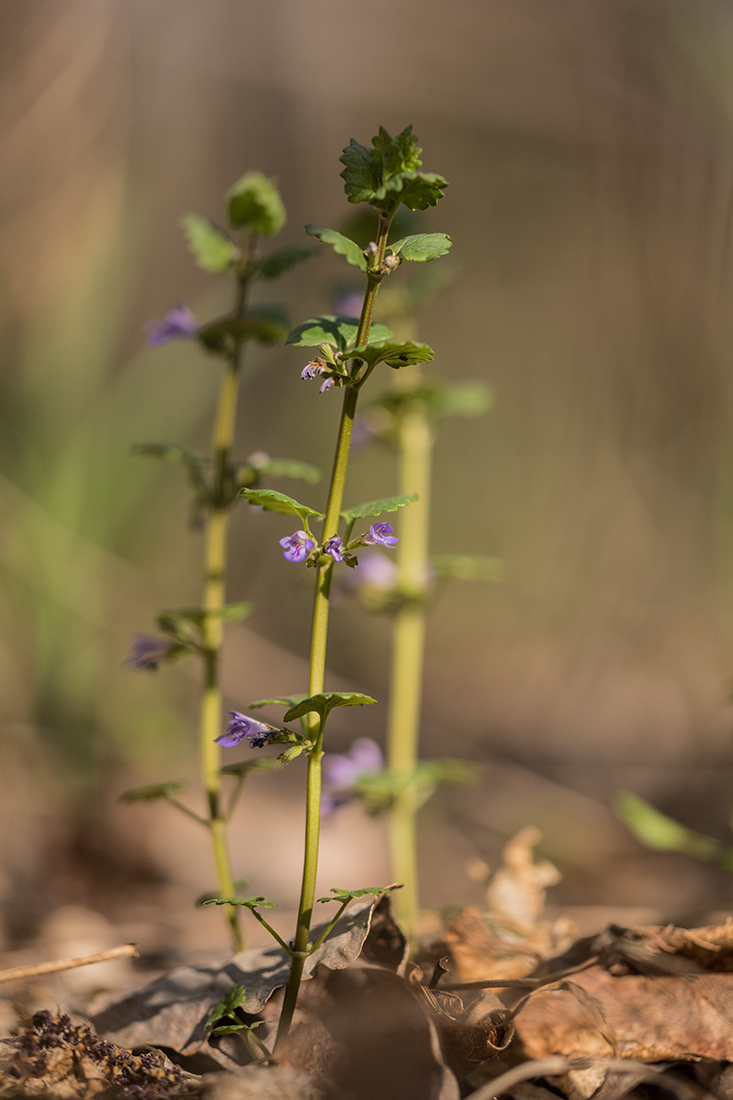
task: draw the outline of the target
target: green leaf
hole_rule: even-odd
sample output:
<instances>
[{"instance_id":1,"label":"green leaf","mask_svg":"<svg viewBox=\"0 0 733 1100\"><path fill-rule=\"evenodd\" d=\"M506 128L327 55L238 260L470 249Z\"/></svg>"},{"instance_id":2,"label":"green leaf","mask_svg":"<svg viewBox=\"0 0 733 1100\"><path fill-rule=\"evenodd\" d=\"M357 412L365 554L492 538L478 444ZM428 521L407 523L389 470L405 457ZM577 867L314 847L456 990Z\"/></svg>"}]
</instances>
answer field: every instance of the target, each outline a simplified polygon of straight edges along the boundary
<instances>
[{"instance_id":1,"label":"green leaf","mask_svg":"<svg viewBox=\"0 0 733 1100\"><path fill-rule=\"evenodd\" d=\"M167 798L184 792L189 784L184 780L170 781L140 787L128 790L119 796L119 801L130 804L142 801L153 801Z\"/></svg>"},{"instance_id":2,"label":"green leaf","mask_svg":"<svg viewBox=\"0 0 733 1100\"><path fill-rule=\"evenodd\" d=\"M234 242L223 232L206 219L194 214L188 214L182 218L180 223L187 239L188 245L196 260L198 266L209 273L216 274L225 271L240 258L241 252Z\"/></svg>"},{"instance_id":3,"label":"green leaf","mask_svg":"<svg viewBox=\"0 0 733 1100\"><path fill-rule=\"evenodd\" d=\"M385 894L389 895L394 888L397 888L393 885L385 887L373 887L356 890L342 890L338 888L331 888L331 895L317 899L318 903L326 903L336 901L343 901L361 898L366 895L377 897Z\"/></svg>"},{"instance_id":4,"label":"green leaf","mask_svg":"<svg viewBox=\"0 0 733 1100\"><path fill-rule=\"evenodd\" d=\"M383 207L396 200L405 204L410 210L424 210L431 206L435 206L443 196L448 183L441 175L411 171L393 177L385 182L376 192L372 201L375 206Z\"/></svg>"},{"instance_id":5,"label":"green leaf","mask_svg":"<svg viewBox=\"0 0 733 1100\"><path fill-rule=\"evenodd\" d=\"M328 342L339 350L344 353L356 338L359 325L358 319L337 315L322 315L307 320L290 332L285 342L290 345L312 347ZM390 338L394 334L385 325L372 325L369 343L374 339L382 341Z\"/></svg>"},{"instance_id":6,"label":"green leaf","mask_svg":"<svg viewBox=\"0 0 733 1100\"><path fill-rule=\"evenodd\" d=\"M505 575L505 568L504 563L501 559L485 556L453 555L436 555L431 558L431 564L435 571L436 576L441 579L455 579L469 581L480 581L495 582L503 580Z\"/></svg>"},{"instance_id":7,"label":"green leaf","mask_svg":"<svg viewBox=\"0 0 733 1100\"><path fill-rule=\"evenodd\" d=\"M324 243L331 245L336 253L345 257L348 263L357 267L365 273L367 269L367 261L362 249L351 239L334 230L306 224L306 232L317 238Z\"/></svg>"},{"instance_id":8,"label":"green leaf","mask_svg":"<svg viewBox=\"0 0 733 1100\"><path fill-rule=\"evenodd\" d=\"M378 135L372 139L374 148L373 159L381 162L381 178L385 180L395 175L418 169L422 163L419 155L422 151L417 145L417 138L412 132L411 123L393 139L387 130L380 126Z\"/></svg>"},{"instance_id":9,"label":"green leaf","mask_svg":"<svg viewBox=\"0 0 733 1100\"><path fill-rule=\"evenodd\" d=\"M272 511L285 515L297 515L304 523L307 517L312 516L322 519L323 514L300 503L285 494L269 489L244 489L239 490L239 495L248 499L250 504L261 507L266 511Z\"/></svg>"},{"instance_id":10,"label":"green leaf","mask_svg":"<svg viewBox=\"0 0 733 1100\"><path fill-rule=\"evenodd\" d=\"M217 1019L228 1017L233 1017L235 1010L243 1004L246 999L246 993L244 985L233 985L224 995L211 1011L204 1024L204 1028L208 1031ZM224 1029L217 1029L218 1032Z\"/></svg>"},{"instance_id":11,"label":"green leaf","mask_svg":"<svg viewBox=\"0 0 733 1100\"><path fill-rule=\"evenodd\" d=\"M261 474L271 477L284 477L301 480L309 484L317 484L321 478L321 470L309 464L295 460L273 458L269 460L267 466L260 470Z\"/></svg>"},{"instance_id":12,"label":"green leaf","mask_svg":"<svg viewBox=\"0 0 733 1100\"><path fill-rule=\"evenodd\" d=\"M238 1034L242 1032L250 1032L263 1025L266 1021L262 1020L258 1020L250 1024L241 1023L232 1025L224 1025L214 1028L211 1032L211 1037L217 1037L232 1034Z\"/></svg>"},{"instance_id":13,"label":"green leaf","mask_svg":"<svg viewBox=\"0 0 733 1100\"><path fill-rule=\"evenodd\" d=\"M362 359L371 366L384 362L394 369L409 365L428 362L433 359L433 350L426 344L407 341L381 341L373 343L371 341L367 344L351 349L348 353L350 357Z\"/></svg>"},{"instance_id":14,"label":"green leaf","mask_svg":"<svg viewBox=\"0 0 733 1100\"><path fill-rule=\"evenodd\" d=\"M218 906L227 905L243 907L253 910L257 908L262 908L271 910L277 907L275 903L267 902L263 896L256 896L248 898L235 897L222 897L208 898L202 902L202 906L213 904Z\"/></svg>"},{"instance_id":15,"label":"green leaf","mask_svg":"<svg viewBox=\"0 0 733 1100\"><path fill-rule=\"evenodd\" d=\"M358 692L329 692L313 695L303 700L287 712L284 717L285 722L292 721L312 712L318 713L324 720L334 708L344 706L358 706L376 703L376 700L369 696Z\"/></svg>"},{"instance_id":16,"label":"green leaf","mask_svg":"<svg viewBox=\"0 0 733 1100\"><path fill-rule=\"evenodd\" d=\"M258 269L260 277L270 279L276 278L294 266L318 254L318 249L308 245L294 244L280 249L271 253L260 262Z\"/></svg>"},{"instance_id":17,"label":"green leaf","mask_svg":"<svg viewBox=\"0 0 733 1100\"><path fill-rule=\"evenodd\" d=\"M237 603L225 605L218 613L224 622L236 622L243 621L251 615L253 610L253 603L246 601L241 601Z\"/></svg>"},{"instance_id":18,"label":"green leaf","mask_svg":"<svg viewBox=\"0 0 733 1100\"><path fill-rule=\"evenodd\" d=\"M352 524L358 519L376 517L385 512L394 512L401 508L406 506L418 499L418 493L395 496L366 503L356 506L341 513L341 517L348 524Z\"/></svg>"},{"instance_id":19,"label":"green leaf","mask_svg":"<svg viewBox=\"0 0 733 1100\"><path fill-rule=\"evenodd\" d=\"M251 308L245 316L226 316L201 327L197 339L208 351L218 354L229 354L238 343L250 340L265 344L272 344L280 341L284 336L288 327L287 315L282 308L275 306L261 306Z\"/></svg>"},{"instance_id":20,"label":"green leaf","mask_svg":"<svg viewBox=\"0 0 733 1100\"><path fill-rule=\"evenodd\" d=\"M656 850L680 852L702 861L718 864L733 872L733 850L715 839L689 829L660 811L630 791L622 791L617 794L614 807L615 811L637 838L648 847Z\"/></svg>"},{"instance_id":21,"label":"green leaf","mask_svg":"<svg viewBox=\"0 0 733 1100\"><path fill-rule=\"evenodd\" d=\"M190 467L200 468L210 465L210 459L184 449L178 446L159 443L152 443L148 444L134 444L130 454L156 458L166 461L180 463Z\"/></svg>"},{"instance_id":22,"label":"green leaf","mask_svg":"<svg viewBox=\"0 0 733 1100\"><path fill-rule=\"evenodd\" d=\"M452 244L451 238L444 233L434 233L430 234L419 234L406 237L388 246L393 253L409 261L421 263L429 262L448 253Z\"/></svg>"},{"instance_id":23,"label":"green leaf","mask_svg":"<svg viewBox=\"0 0 733 1100\"><path fill-rule=\"evenodd\" d=\"M239 778L243 778L253 770L270 770L277 766L277 758L257 756L253 759L225 766L220 769L219 775Z\"/></svg>"},{"instance_id":24,"label":"green leaf","mask_svg":"<svg viewBox=\"0 0 733 1100\"><path fill-rule=\"evenodd\" d=\"M358 203L371 200L381 181L381 175L373 156L373 151L362 145L352 138L339 159L345 167L340 174L344 181L345 192L350 203Z\"/></svg>"},{"instance_id":25,"label":"green leaf","mask_svg":"<svg viewBox=\"0 0 733 1100\"><path fill-rule=\"evenodd\" d=\"M271 705L284 706L288 708L292 708L308 697L305 693L291 695L284 697L258 700L250 703L247 709L257 709Z\"/></svg>"},{"instance_id":26,"label":"green leaf","mask_svg":"<svg viewBox=\"0 0 733 1100\"><path fill-rule=\"evenodd\" d=\"M233 226L242 227L252 234L267 236L273 236L281 230L286 220L286 214L278 191L273 181L269 179L259 172L253 171L243 176L230 190L227 195L229 202L228 209L230 222Z\"/></svg>"}]
</instances>

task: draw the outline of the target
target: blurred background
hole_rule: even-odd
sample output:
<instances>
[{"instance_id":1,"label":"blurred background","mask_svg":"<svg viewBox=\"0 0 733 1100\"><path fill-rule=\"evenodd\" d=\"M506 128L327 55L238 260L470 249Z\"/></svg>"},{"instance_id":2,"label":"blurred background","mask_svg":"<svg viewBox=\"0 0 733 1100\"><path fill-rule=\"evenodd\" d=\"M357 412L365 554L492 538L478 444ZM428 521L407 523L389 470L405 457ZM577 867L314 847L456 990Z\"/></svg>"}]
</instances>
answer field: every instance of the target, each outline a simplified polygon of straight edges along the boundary
<instances>
[{"instance_id":1,"label":"blurred background","mask_svg":"<svg viewBox=\"0 0 733 1100\"><path fill-rule=\"evenodd\" d=\"M441 791L422 813L425 902L437 907L481 898L464 867L477 857L494 866L505 839L526 823L543 829L542 852L564 872L552 902L600 926L614 905L645 920L694 920L733 902L731 876L676 855L646 852L608 808L618 788L631 788L689 825L727 842L733 799L733 391L730 368L733 331L733 8L723 0L467 0L356 4L319 0L5 0L0 9L0 295L2 430L0 437L0 673L3 697L0 751L0 907L5 948L18 949L74 911L179 957L225 943L217 916L193 909L192 898L211 886L205 835L165 806L117 806L124 787L170 778L195 777L196 669L182 664L150 676L122 668L132 631L149 631L155 610L198 601L201 544L187 525L188 493L178 469L129 456L132 443L159 441L206 447L219 367L185 343L145 350L143 326L182 299L203 319L227 307L227 285L196 270L177 225L187 211L220 218L226 189L250 168L277 178L290 216L280 243L304 242L303 224L340 226L348 214L337 157L352 136L366 144L381 123L394 133L413 122L426 167L451 181L446 198L422 223L452 236L457 276L420 316L420 338L434 346L436 375L489 383L497 401L483 420L444 422L436 451L433 551L498 556L506 565L502 584L453 583L431 615L423 754L468 757L484 765L477 785ZM252 599L254 617L229 631L225 681L231 706L304 688L311 578L283 561L276 543L293 525L241 509L233 524L231 599ZM259 450L329 468L339 401L299 382L303 352L280 348L252 352L240 411L239 458ZM302 822L302 770L298 761L283 774L254 776L234 826L235 870L288 911L296 898ZM345 602L335 613L329 683L386 697L390 624ZM350 807L325 829L323 889L385 879L383 826ZM344 267L327 250L275 286L295 322L327 308ZM347 503L395 491L395 460L384 450L355 457ZM385 706L333 719L333 748L345 748L356 734L383 738ZM317 507L325 500L326 476L308 499Z\"/></svg>"}]
</instances>

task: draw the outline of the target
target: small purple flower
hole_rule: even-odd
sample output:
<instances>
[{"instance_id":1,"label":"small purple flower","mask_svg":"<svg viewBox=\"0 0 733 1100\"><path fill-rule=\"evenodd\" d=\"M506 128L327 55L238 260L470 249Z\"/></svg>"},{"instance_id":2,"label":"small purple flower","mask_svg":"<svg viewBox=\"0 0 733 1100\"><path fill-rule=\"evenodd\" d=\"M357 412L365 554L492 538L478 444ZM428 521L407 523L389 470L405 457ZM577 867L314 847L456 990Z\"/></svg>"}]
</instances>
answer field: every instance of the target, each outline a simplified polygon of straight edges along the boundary
<instances>
[{"instance_id":1,"label":"small purple flower","mask_svg":"<svg viewBox=\"0 0 733 1100\"><path fill-rule=\"evenodd\" d=\"M301 380L312 380L323 374L327 364L321 358L316 358L308 363L301 373Z\"/></svg>"},{"instance_id":2,"label":"small purple flower","mask_svg":"<svg viewBox=\"0 0 733 1100\"><path fill-rule=\"evenodd\" d=\"M174 339L190 339L196 337L200 327L196 318L186 305L178 303L161 319L153 319L147 327L148 336L146 342L148 346L157 346Z\"/></svg>"},{"instance_id":3,"label":"small purple flower","mask_svg":"<svg viewBox=\"0 0 733 1100\"><path fill-rule=\"evenodd\" d=\"M377 772L383 767L384 761L380 747L370 738L358 738L352 745L347 754L325 754L322 767L323 783L322 812L327 814L350 801L355 795L354 787L360 777L367 774Z\"/></svg>"},{"instance_id":4,"label":"small purple flower","mask_svg":"<svg viewBox=\"0 0 733 1100\"><path fill-rule=\"evenodd\" d=\"M344 555L343 541L340 536L335 536L326 541L323 547L323 551L332 557L336 563L342 563Z\"/></svg>"},{"instance_id":5,"label":"small purple flower","mask_svg":"<svg viewBox=\"0 0 733 1100\"><path fill-rule=\"evenodd\" d=\"M276 728L248 717L238 712L230 711L231 720L228 725L225 733L216 738L215 742L225 747L234 747L240 744L245 738L249 741L250 747L262 747L276 737L280 731Z\"/></svg>"},{"instance_id":6,"label":"small purple flower","mask_svg":"<svg viewBox=\"0 0 733 1100\"><path fill-rule=\"evenodd\" d=\"M161 663L170 654L170 643L162 638L148 635L136 634L133 638L130 652L125 662L126 666L133 670L141 670L156 671Z\"/></svg>"},{"instance_id":7,"label":"small purple flower","mask_svg":"<svg viewBox=\"0 0 733 1100\"><path fill-rule=\"evenodd\" d=\"M336 383L336 377L330 376L324 381L320 387L319 392L323 393L334 386Z\"/></svg>"},{"instance_id":8,"label":"small purple flower","mask_svg":"<svg viewBox=\"0 0 733 1100\"><path fill-rule=\"evenodd\" d=\"M364 536L364 543L371 545L378 545L386 547L394 547L399 541L398 537L393 535L393 527L387 521L370 526L369 533Z\"/></svg>"},{"instance_id":9,"label":"small purple flower","mask_svg":"<svg viewBox=\"0 0 733 1100\"><path fill-rule=\"evenodd\" d=\"M396 564L382 552L377 550L360 554L358 565L348 573L355 585L367 585L377 589L389 590L396 586L398 579L398 569Z\"/></svg>"},{"instance_id":10,"label":"small purple flower","mask_svg":"<svg viewBox=\"0 0 733 1100\"><path fill-rule=\"evenodd\" d=\"M314 540L309 537L308 533L303 530L298 530L291 536L280 539L279 544L284 548L283 557L288 561L292 563L299 563L304 561L310 552L316 545Z\"/></svg>"}]
</instances>

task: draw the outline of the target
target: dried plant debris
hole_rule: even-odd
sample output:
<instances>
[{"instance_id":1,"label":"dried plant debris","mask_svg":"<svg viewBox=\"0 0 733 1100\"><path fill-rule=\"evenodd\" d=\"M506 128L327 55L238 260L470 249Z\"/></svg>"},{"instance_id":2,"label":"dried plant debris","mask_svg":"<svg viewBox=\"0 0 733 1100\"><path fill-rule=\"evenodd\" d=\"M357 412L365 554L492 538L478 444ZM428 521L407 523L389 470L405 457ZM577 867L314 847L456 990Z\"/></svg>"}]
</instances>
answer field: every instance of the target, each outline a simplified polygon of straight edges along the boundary
<instances>
[{"instance_id":1,"label":"dried plant debris","mask_svg":"<svg viewBox=\"0 0 733 1100\"><path fill-rule=\"evenodd\" d=\"M102 1035L123 1046L132 1047L148 1044L188 1057L197 1056L196 1067L233 1069L251 1060L244 1042L236 1036L211 1040L207 1024L211 1011L233 986L243 986L247 996L240 1006L242 1020L253 1022L275 990L286 984L290 960L284 949L274 946L241 952L221 967L181 967L136 991L122 995L105 995L96 999L89 1008L93 1024ZM347 967L360 955L370 930L376 898L368 896L352 903L321 946L306 961L305 976L310 977L319 965L335 970ZM314 942L325 928L324 924L311 930ZM383 930L377 937L377 942L385 936ZM385 918L382 914L379 927L383 926Z\"/></svg>"},{"instance_id":2,"label":"dried plant debris","mask_svg":"<svg viewBox=\"0 0 733 1100\"><path fill-rule=\"evenodd\" d=\"M348 969L324 974L322 981L325 994L318 1021L306 1021L292 1031L283 1058L284 1063L298 1069L311 1068L315 1049L319 1048L320 1076L327 1100L459 1100L460 1092L456 1078L446 1063L435 1023L409 982L387 969L358 963Z\"/></svg>"},{"instance_id":3,"label":"dried plant debris","mask_svg":"<svg viewBox=\"0 0 733 1100\"><path fill-rule=\"evenodd\" d=\"M520 978L533 972L541 960L569 947L577 933L572 922L563 917L551 922L542 919L547 888L560 881L560 873L551 862L536 859L534 849L543 837L535 827L527 827L515 835L504 848L502 865L489 880L486 891L486 912L482 913L476 906L467 906L449 921L442 940L434 950L449 956L455 976L463 980L478 980L486 978Z\"/></svg>"},{"instance_id":4,"label":"dried plant debris","mask_svg":"<svg viewBox=\"0 0 733 1100\"><path fill-rule=\"evenodd\" d=\"M107 1096L119 1096L131 1100L180 1100L193 1095L194 1079L168 1060L160 1050L152 1050L138 1055L103 1040L87 1024L74 1024L68 1015L54 1015L47 1011L38 1011L17 1039L12 1041L12 1056L6 1059L0 1079L0 1097L41 1097L45 1100L82 1100L103 1093Z\"/></svg>"}]
</instances>

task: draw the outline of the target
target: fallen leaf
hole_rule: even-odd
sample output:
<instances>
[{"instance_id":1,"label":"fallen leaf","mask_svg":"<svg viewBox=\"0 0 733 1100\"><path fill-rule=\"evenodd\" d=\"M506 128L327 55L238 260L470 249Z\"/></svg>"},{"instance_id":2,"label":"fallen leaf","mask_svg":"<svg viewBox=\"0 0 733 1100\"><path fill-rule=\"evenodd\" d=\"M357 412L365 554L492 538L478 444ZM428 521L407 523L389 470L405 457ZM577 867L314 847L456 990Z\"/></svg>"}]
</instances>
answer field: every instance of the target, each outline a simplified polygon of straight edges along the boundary
<instances>
[{"instance_id":1,"label":"fallen leaf","mask_svg":"<svg viewBox=\"0 0 733 1100\"><path fill-rule=\"evenodd\" d=\"M282 947L257 948L238 954L221 967L181 967L139 989L121 996L106 994L96 997L88 1011L98 1032L121 1046L132 1048L147 1045L165 1048L185 1056L204 1053L226 1069L233 1069L250 1060L241 1042L209 1042L205 1025L209 1013L232 985L244 985L247 996L240 1009L250 1017L259 1013L274 991L287 982L290 958ZM320 964L334 970L347 967L359 956L366 940L376 899L371 895L352 903L336 924L330 935L306 962L304 975L307 979ZM311 930L314 941L326 929L325 923ZM237 1062L232 1055L240 1046L242 1061Z\"/></svg>"}]
</instances>

